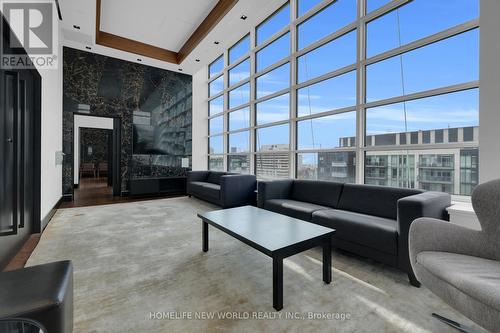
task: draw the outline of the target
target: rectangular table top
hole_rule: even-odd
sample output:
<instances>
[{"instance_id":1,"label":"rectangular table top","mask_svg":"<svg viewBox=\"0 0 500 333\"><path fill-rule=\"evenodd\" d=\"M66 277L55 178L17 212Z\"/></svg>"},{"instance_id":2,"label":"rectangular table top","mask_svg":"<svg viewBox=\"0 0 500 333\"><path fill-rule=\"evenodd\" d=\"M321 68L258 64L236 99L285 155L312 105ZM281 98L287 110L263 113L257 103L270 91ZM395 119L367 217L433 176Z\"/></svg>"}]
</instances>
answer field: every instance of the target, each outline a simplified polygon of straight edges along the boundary
<instances>
[{"instance_id":1,"label":"rectangular table top","mask_svg":"<svg viewBox=\"0 0 500 333\"><path fill-rule=\"evenodd\" d=\"M252 206L239 207L202 213L198 215L202 220L219 229L245 242L267 254L306 241L334 234L335 230L312 223Z\"/></svg>"}]
</instances>

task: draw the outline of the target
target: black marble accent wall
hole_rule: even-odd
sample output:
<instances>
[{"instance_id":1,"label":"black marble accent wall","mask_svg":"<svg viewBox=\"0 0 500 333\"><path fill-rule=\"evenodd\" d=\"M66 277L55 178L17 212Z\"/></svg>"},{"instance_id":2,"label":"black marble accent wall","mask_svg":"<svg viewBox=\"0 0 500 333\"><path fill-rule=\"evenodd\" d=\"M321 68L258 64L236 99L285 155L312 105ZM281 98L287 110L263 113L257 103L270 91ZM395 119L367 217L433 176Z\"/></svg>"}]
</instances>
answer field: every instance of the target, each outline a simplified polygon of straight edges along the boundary
<instances>
[{"instance_id":1,"label":"black marble accent wall","mask_svg":"<svg viewBox=\"0 0 500 333\"><path fill-rule=\"evenodd\" d=\"M63 151L65 155L63 166L63 194L73 194L73 116L75 112L95 116L116 117L121 119L121 156L122 192L128 191L130 178L174 176L185 175L187 168L183 168L181 162L183 158L191 159L192 127L192 80L191 76L65 47L64 46L63 91ZM148 148L140 145L141 136L145 133L147 138L151 139Z\"/></svg>"}]
</instances>

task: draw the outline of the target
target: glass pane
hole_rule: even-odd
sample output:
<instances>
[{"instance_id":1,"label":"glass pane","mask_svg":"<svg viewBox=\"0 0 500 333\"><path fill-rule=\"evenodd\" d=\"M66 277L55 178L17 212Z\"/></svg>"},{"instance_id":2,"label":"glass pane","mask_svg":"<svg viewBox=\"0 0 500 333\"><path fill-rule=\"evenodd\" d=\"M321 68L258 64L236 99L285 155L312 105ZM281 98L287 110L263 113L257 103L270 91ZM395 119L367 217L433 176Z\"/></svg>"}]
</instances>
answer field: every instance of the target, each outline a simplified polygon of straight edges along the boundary
<instances>
[{"instance_id":1,"label":"glass pane","mask_svg":"<svg viewBox=\"0 0 500 333\"><path fill-rule=\"evenodd\" d=\"M298 116L300 117L322 112L329 111L346 107L352 106L356 104L356 70L348 73L299 89L297 97L298 102L297 107Z\"/></svg>"},{"instance_id":2,"label":"glass pane","mask_svg":"<svg viewBox=\"0 0 500 333\"><path fill-rule=\"evenodd\" d=\"M234 89L229 92L229 109L231 109L244 104L249 103L250 99L250 85L251 84L247 83L235 89Z\"/></svg>"},{"instance_id":3,"label":"glass pane","mask_svg":"<svg viewBox=\"0 0 500 333\"><path fill-rule=\"evenodd\" d=\"M400 103L367 109L366 116L366 145L369 146L402 144L401 141L413 144L423 144L423 135L417 135L413 141L413 133L421 131L428 131L443 130L443 138L442 143L459 142L464 142L463 127L474 127L472 137L477 138L479 118L479 89L470 90L447 94ZM430 143L434 145L436 136L433 132ZM453 138L456 131L458 138Z\"/></svg>"},{"instance_id":4,"label":"glass pane","mask_svg":"<svg viewBox=\"0 0 500 333\"><path fill-rule=\"evenodd\" d=\"M356 20L357 12L357 8L356 1L352 0L337 0L321 11L305 21L298 26L298 48L299 50L319 40L353 22Z\"/></svg>"},{"instance_id":5,"label":"glass pane","mask_svg":"<svg viewBox=\"0 0 500 333\"><path fill-rule=\"evenodd\" d=\"M269 152L289 150L289 124L281 124L283 125L274 126L263 128L257 129L256 134L256 143L258 152Z\"/></svg>"},{"instance_id":6,"label":"glass pane","mask_svg":"<svg viewBox=\"0 0 500 333\"><path fill-rule=\"evenodd\" d=\"M231 48L229 50L229 65L230 65L247 53L250 51L250 40L249 35L247 35L241 40Z\"/></svg>"},{"instance_id":7,"label":"glass pane","mask_svg":"<svg viewBox=\"0 0 500 333\"><path fill-rule=\"evenodd\" d=\"M209 137L209 154L220 154L224 153L223 141L223 137L224 136L221 135L217 136Z\"/></svg>"},{"instance_id":8,"label":"glass pane","mask_svg":"<svg viewBox=\"0 0 500 333\"><path fill-rule=\"evenodd\" d=\"M214 171L223 171L223 156L209 156L209 170Z\"/></svg>"},{"instance_id":9,"label":"glass pane","mask_svg":"<svg viewBox=\"0 0 500 333\"><path fill-rule=\"evenodd\" d=\"M289 24L290 18L290 7L288 3L272 16L266 20L257 27L256 32L257 46L259 45Z\"/></svg>"},{"instance_id":10,"label":"glass pane","mask_svg":"<svg viewBox=\"0 0 500 333\"><path fill-rule=\"evenodd\" d=\"M278 152L271 154L256 154L256 174L259 179L263 179L290 178L290 154L287 150L282 152Z\"/></svg>"},{"instance_id":11,"label":"glass pane","mask_svg":"<svg viewBox=\"0 0 500 333\"><path fill-rule=\"evenodd\" d=\"M276 40L261 50L257 52L256 57L257 66L256 68L257 72L258 72L286 57L289 56L291 47L290 42L290 33L286 33L286 34Z\"/></svg>"},{"instance_id":12,"label":"glass pane","mask_svg":"<svg viewBox=\"0 0 500 333\"><path fill-rule=\"evenodd\" d=\"M367 152L365 159L365 184L396 187L411 188L415 188L416 179L415 172L415 157L414 152L408 151L407 152L401 151L389 152Z\"/></svg>"},{"instance_id":13,"label":"glass pane","mask_svg":"<svg viewBox=\"0 0 500 333\"><path fill-rule=\"evenodd\" d=\"M229 113L229 131L233 131L236 130L250 127L250 110L248 107L235 111Z\"/></svg>"},{"instance_id":14,"label":"glass pane","mask_svg":"<svg viewBox=\"0 0 500 333\"><path fill-rule=\"evenodd\" d=\"M367 71L367 101L373 101L432 89L477 80L479 76L479 34L477 29L447 39L368 66Z\"/></svg>"},{"instance_id":15,"label":"glass pane","mask_svg":"<svg viewBox=\"0 0 500 333\"><path fill-rule=\"evenodd\" d=\"M355 147L356 127L356 111L343 113L317 118L300 121L297 124L297 144L299 150L314 149L326 149L344 147Z\"/></svg>"},{"instance_id":16,"label":"glass pane","mask_svg":"<svg viewBox=\"0 0 500 333\"><path fill-rule=\"evenodd\" d=\"M211 97L223 91L224 85L224 79L223 75L218 78L214 80L209 83L209 97Z\"/></svg>"},{"instance_id":17,"label":"glass pane","mask_svg":"<svg viewBox=\"0 0 500 333\"><path fill-rule=\"evenodd\" d=\"M223 116L218 116L220 117L211 118L209 121L209 133L210 135L222 133L224 129L223 126Z\"/></svg>"},{"instance_id":18,"label":"glass pane","mask_svg":"<svg viewBox=\"0 0 500 333\"><path fill-rule=\"evenodd\" d=\"M356 31L353 31L334 40L298 58L298 82L300 83L338 69L352 64L356 62Z\"/></svg>"},{"instance_id":19,"label":"glass pane","mask_svg":"<svg viewBox=\"0 0 500 333\"><path fill-rule=\"evenodd\" d=\"M288 92L287 94L281 95L257 104L256 105L256 119L257 125L260 125L268 123L276 122L284 120L289 119L290 111L290 96Z\"/></svg>"},{"instance_id":20,"label":"glass pane","mask_svg":"<svg viewBox=\"0 0 500 333\"><path fill-rule=\"evenodd\" d=\"M353 151L347 151L345 152L329 152L307 153L301 153L297 154L297 176L299 179L324 180L346 183L355 183L356 159L356 153Z\"/></svg>"},{"instance_id":21,"label":"glass pane","mask_svg":"<svg viewBox=\"0 0 500 333\"><path fill-rule=\"evenodd\" d=\"M306 13L315 6L322 2L324 0L298 0L298 15L299 17Z\"/></svg>"},{"instance_id":22,"label":"glass pane","mask_svg":"<svg viewBox=\"0 0 500 333\"><path fill-rule=\"evenodd\" d=\"M249 78L250 74L250 59L246 59L246 60L236 66L229 71L229 86L231 86L245 79Z\"/></svg>"},{"instance_id":23,"label":"glass pane","mask_svg":"<svg viewBox=\"0 0 500 333\"><path fill-rule=\"evenodd\" d=\"M214 61L214 62L209 65L209 78L210 78L223 71L224 65L223 57L221 54L221 56Z\"/></svg>"},{"instance_id":24,"label":"glass pane","mask_svg":"<svg viewBox=\"0 0 500 333\"><path fill-rule=\"evenodd\" d=\"M391 2L391 0L366 0L367 2L367 13L369 13Z\"/></svg>"},{"instance_id":25,"label":"glass pane","mask_svg":"<svg viewBox=\"0 0 500 333\"><path fill-rule=\"evenodd\" d=\"M211 116L223 112L223 108L224 96L221 96L209 101L209 115Z\"/></svg>"},{"instance_id":26,"label":"glass pane","mask_svg":"<svg viewBox=\"0 0 500 333\"><path fill-rule=\"evenodd\" d=\"M479 17L479 0L461 0L447 1L425 0L415 0L371 22L367 26L367 54L369 57L431 35L468 21ZM458 50L452 51L450 50L448 54L455 55Z\"/></svg>"},{"instance_id":27,"label":"glass pane","mask_svg":"<svg viewBox=\"0 0 500 333\"><path fill-rule=\"evenodd\" d=\"M233 133L229 135L229 153L244 153L249 152L250 145L249 144L249 131L245 131L243 132Z\"/></svg>"},{"instance_id":28,"label":"glass pane","mask_svg":"<svg viewBox=\"0 0 500 333\"><path fill-rule=\"evenodd\" d=\"M228 171L231 172L239 173L244 174L249 174L250 172L250 156L248 155L229 155L228 158Z\"/></svg>"},{"instance_id":29,"label":"glass pane","mask_svg":"<svg viewBox=\"0 0 500 333\"><path fill-rule=\"evenodd\" d=\"M288 88L290 85L290 63L287 63L257 78L256 81L257 99L277 92L284 89Z\"/></svg>"},{"instance_id":30,"label":"glass pane","mask_svg":"<svg viewBox=\"0 0 500 333\"><path fill-rule=\"evenodd\" d=\"M460 149L460 195L465 195L470 196L474 187L478 184L479 178L478 176L479 172L479 149Z\"/></svg>"}]
</instances>

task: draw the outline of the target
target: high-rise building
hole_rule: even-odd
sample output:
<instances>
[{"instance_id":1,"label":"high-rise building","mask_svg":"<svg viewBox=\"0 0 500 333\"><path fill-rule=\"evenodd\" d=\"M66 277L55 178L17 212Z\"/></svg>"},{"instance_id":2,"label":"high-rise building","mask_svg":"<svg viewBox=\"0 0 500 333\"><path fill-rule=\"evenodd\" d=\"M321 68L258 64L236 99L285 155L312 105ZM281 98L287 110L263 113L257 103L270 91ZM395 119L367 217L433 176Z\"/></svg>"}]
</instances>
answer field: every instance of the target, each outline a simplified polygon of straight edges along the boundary
<instances>
[{"instance_id":1,"label":"high-rise building","mask_svg":"<svg viewBox=\"0 0 500 333\"><path fill-rule=\"evenodd\" d=\"M272 145L263 145L256 156L256 173L258 177L263 179L270 178L290 178L290 159L289 146L286 144L274 144Z\"/></svg>"},{"instance_id":2,"label":"high-rise building","mask_svg":"<svg viewBox=\"0 0 500 333\"><path fill-rule=\"evenodd\" d=\"M478 148L434 148L438 144L463 144L472 143L472 146L476 145L478 140L479 127L471 127L442 129L423 131L382 134L367 136L366 141L367 146L391 146L400 147L393 150L386 150L366 153L365 162L365 183L378 185L417 188L434 191L446 192L451 194L470 195L474 186L478 184ZM425 144L434 145L433 149L401 149L403 145L423 145Z\"/></svg>"}]
</instances>

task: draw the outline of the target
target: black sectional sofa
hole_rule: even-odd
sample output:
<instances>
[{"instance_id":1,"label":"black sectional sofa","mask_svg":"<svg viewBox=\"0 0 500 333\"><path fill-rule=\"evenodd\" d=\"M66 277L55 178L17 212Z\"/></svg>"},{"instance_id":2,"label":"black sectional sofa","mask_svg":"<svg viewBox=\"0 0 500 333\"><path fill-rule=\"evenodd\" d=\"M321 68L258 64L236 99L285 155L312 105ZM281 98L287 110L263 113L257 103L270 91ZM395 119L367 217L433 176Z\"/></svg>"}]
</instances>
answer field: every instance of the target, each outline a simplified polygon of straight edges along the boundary
<instances>
[{"instance_id":1,"label":"black sectional sofa","mask_svg":"<svg viewBox=\"0 0 500 333\"><path fill-rule=\"evenodd\" d=\"M262 208L311 222L336 229L333 246L359 255L371 258L398 268L408 273L411 284L415 286L420 286L414 275L409 261L408 236L410 225L417 217L429 217L443 219L447 217L445 208L451 205L451 196L445 193L435 192L424 192L420 190L396 188L369 185L347 184L324 181L296 180L276 180L258 182L258 206Z\"/></svg>"},{"instance_id":2,"label":"black sectional sofa","mask_svg":"<svg viewBox=\"0 0 500 333\"><path fill-rule=\"evenodd\" d=\"M193 196L220 206L226 208L255 204L256 196L255 192L256 188L256 177L253 175L246 175L223 172L207 171L190 171L187 176L187 192L189 196Z\"/></svg>"}]
</instances>

